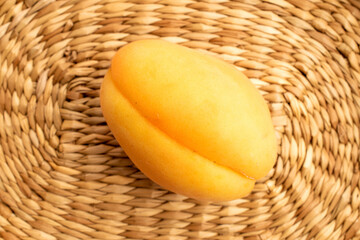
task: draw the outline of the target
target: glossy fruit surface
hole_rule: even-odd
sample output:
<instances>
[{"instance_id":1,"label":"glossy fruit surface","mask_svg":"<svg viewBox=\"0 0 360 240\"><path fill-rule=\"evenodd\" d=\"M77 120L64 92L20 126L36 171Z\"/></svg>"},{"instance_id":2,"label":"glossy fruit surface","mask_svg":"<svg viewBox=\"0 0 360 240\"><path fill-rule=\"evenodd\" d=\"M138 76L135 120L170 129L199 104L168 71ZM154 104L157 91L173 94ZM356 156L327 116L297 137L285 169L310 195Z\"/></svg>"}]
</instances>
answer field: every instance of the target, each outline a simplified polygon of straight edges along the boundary
<instances>
[{"instance_id":1,"label":"glossy fruit surface","mask_svg":"<svg viewBox=\"0 0 360 240\"><path fill-rule=\"evenodd\" d=\"M120 145L139 169L152 180L167 189L194 198L212 201L221 201L235 199L247 195L253 188L255 180L265 176L273 166L276 158L276 143L275 134L268 108L260 93L244 75L231 65L215 58L181 46L160 40L142 40L124 46L117 52L112 61L110 69L104 79L101 90L101 104L104 116L110 128Z\"/></svg>"}]
</instances>

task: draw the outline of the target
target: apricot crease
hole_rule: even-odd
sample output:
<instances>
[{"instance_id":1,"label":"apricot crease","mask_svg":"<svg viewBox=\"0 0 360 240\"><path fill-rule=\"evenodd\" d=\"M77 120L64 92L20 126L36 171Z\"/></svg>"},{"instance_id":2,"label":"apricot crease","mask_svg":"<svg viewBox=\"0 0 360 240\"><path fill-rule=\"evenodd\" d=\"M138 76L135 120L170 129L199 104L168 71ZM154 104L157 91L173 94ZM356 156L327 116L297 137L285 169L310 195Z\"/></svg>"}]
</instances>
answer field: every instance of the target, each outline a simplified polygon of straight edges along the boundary
<instances>
[{"instance_id":1,"label":"apricot crease","mask_svg":"<svg viewBox=\"0 0 360 240\"><path fill-rule=\"evenodd\" d=\"M165 188L190 197L202 200L223 201L247 195L253 188L255 181L242 176L227 168L216 164L200 156L177 143L151 124L134 109L129 102L117 90L112 81L107 73L101 89L103 95L112 96L116 93L117 99L106 98L102 98L101 105L109 110L104 114L109 125L116 125L119 127L112 130L117 140L137 167L148 177ZM235 190L228 182L234 183L237 187ZM196 183L196 189L192 186ZM152 161L147 160L150 156ZM132 119L137 119L136 123ZM181 178L181 184L178 183Z\"/></svg>"}]
</instances>

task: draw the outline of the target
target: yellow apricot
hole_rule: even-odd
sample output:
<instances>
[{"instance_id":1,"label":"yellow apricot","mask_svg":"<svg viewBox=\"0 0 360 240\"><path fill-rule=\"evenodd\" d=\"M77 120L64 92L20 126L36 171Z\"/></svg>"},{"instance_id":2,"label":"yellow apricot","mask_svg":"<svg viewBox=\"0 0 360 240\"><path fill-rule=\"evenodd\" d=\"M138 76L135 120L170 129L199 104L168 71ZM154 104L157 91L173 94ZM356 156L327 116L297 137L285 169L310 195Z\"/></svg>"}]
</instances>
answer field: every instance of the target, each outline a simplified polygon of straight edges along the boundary
<instances>
[{"instance_id":1,"label":"yellow apricot","mask_svg":"<svg viewBox=\"0 0 360 240\"><path fill-rule=\"evenodd\" d=\"M230 200L245 196L250 193L256 180L266 175L275 163L277 149L274 129L266 103L258 91L244 75L231 65L218 59L181 46L160 40L140 40L122 47L113 58L110 68L103 81L100 96L103 113L109 127L117 140L134 164L147 176L155 182L167 189L196 199L212 201L221 201Z\"/></svg>"}]
</instances>

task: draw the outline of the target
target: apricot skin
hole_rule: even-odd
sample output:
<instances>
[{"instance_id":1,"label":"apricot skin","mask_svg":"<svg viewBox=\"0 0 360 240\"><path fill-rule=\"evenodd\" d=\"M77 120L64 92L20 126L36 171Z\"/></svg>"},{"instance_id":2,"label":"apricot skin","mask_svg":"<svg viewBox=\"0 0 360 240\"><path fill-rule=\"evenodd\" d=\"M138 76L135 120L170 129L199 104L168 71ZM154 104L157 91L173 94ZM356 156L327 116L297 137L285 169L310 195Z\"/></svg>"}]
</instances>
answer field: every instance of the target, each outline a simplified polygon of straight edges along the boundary
<instances>
[{"instance_id":1,"label":"apricot skin","mask_svg":"<svg viewBox=\"0 0 360 240\"><path fill-rule=\"evenodd\" d=\"M220 60L181 46L160 40L140 40L122 47L114 57L102 84L100 95L102 110L108 125L118 142L137 167L152 180L165 188L183 195L205 201L224 201L243 197L250 193L256 180L265 176L275 163L277 149L274 129L266 103L258 91L245 76L232 66Z\"/></svg>"}]
</instances>

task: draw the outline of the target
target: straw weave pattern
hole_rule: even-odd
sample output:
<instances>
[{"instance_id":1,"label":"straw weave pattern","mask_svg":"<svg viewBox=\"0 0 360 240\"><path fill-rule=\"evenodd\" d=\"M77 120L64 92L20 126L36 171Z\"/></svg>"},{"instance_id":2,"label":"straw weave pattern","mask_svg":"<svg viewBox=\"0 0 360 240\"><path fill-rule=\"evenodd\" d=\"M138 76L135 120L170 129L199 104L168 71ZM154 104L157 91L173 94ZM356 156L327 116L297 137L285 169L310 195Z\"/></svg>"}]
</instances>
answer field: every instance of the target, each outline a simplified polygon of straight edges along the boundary
<instances>
[{"instance_id":1,"label":"straw weave pattern","mask_svg":"<svg viewBox=\"0 0 360 240\"><path fill-rule=\"evenodd\" d=\"M23 0L0 0L0 238L7 240L20 239L72 240L79 239L219 239L243 239L250 240L273 239L334 239L339 240L360 239L360 65L359 47L360 43L360 2L356 0L202 0L136 0L132 1L104 0ZM267 177L258 181L252 193L245 198L223 203L203 203L166 191L149 180L129 160L110 132L102 115L99 99L99 88L112 57L119 48L132 41L148 38L162 38L221 58L236 66L245 73L260 91L268 103L277 135L279 146L277 163Z\"/></svg>"}]
</instances>

